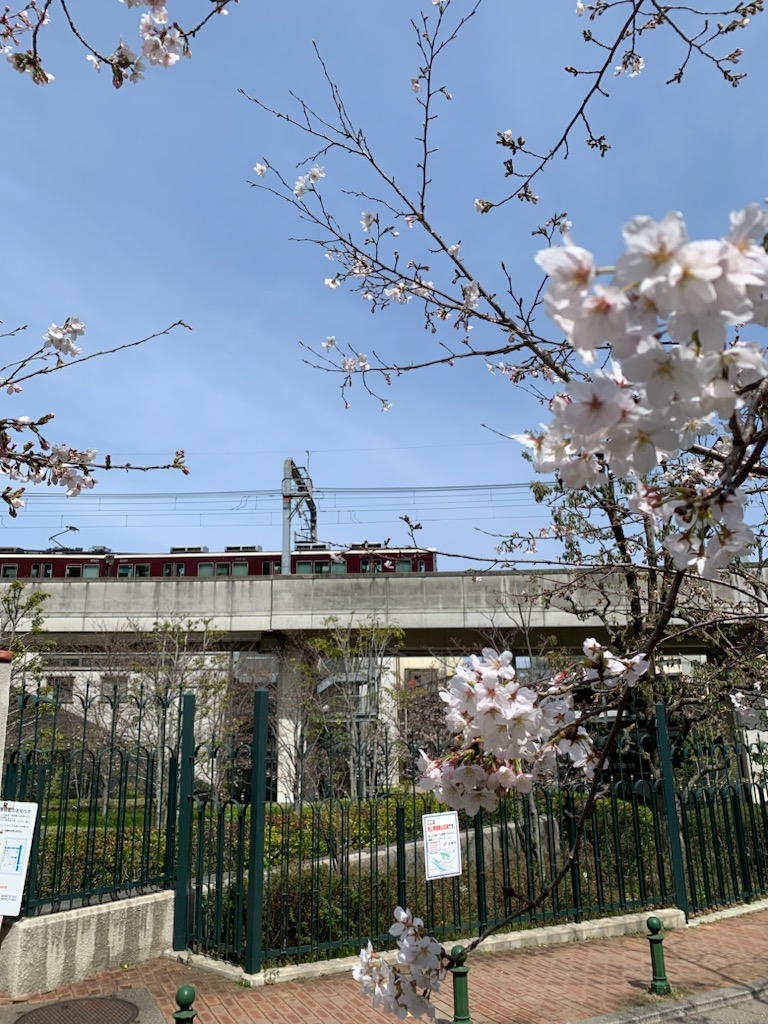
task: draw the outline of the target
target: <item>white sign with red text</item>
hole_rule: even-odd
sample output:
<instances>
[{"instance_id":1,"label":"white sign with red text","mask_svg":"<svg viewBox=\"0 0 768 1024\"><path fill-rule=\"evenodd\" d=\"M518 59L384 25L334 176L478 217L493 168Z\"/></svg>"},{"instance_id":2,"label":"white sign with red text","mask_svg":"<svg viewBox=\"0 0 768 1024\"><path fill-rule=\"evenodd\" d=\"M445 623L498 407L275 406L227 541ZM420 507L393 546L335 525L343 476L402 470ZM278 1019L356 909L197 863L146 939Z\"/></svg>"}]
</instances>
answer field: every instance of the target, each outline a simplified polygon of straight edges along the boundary
<instances>
[{"instance_id":1,"label":"white sign with red text","mask_svg":"<svg viewBox=\"0 0 768 1024\"><path fill-rule=\"evenodd\" d=\"M0 801L0 916L19 916L33 838L38 807L37 803L10 801Z\"/></svg>"},{"instance_id":2,"label":"white sign with red text","mask_svg":"<svg viewBox=\"0 0 768 1024\"><path fill-rule=\"evenodd\" d=\"M462 871L460 838L457 811L449 811L422 815L426 876L427 880L458 876Z\"/></svg>"}]
</instances>

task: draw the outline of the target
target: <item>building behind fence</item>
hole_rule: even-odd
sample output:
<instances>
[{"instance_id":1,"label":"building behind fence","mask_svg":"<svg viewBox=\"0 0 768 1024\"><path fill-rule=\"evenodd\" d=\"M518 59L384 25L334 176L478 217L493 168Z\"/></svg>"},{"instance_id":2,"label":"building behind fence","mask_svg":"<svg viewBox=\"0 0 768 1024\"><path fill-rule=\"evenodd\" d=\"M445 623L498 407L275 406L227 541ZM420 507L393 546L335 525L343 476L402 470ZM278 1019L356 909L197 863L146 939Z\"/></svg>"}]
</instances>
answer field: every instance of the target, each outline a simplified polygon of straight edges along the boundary
<instances>
[{"instance_id":1,"label":"building behind fence","mask_svg":"<svg viewBox=\"0 0 768 1024\"><path fill-rule=\"evenodd\" d=\"M556 778L526 795L513 793L492 813L460 814L463 872L460 877L426 882L421 829L422 814L438 809L431 795L418 790L413 749L401 741L376 751L377 774L363 792L349 772L350 750L335 750L330 739L313 750L312 800L300 788L293 804L270 802L267 781L273 773L267 718L267 691L256 691L253 743L210 736L196 744L193 696L137 694L109 703L79 697L62 703L51 689L18 698L4 780L4 799L35 800L40 806L23 913L30 916L177 887L175 946L242 964L249 970L352 954L368 939L386 947L394 905L407 905L446 941L487 929L529 904L567 864L563 879L536 908L528 906L512 926L520 928L668 906L694 913L768 893L768 750L758 743L689 745L672 754L662 706L658 705L654 758L645 757L648 736L635 735L613 762L573 863L567 860L587 790L576 779ZM324 778L324 798L318 799L317 772Z\"/></svg>"}]
</instances>

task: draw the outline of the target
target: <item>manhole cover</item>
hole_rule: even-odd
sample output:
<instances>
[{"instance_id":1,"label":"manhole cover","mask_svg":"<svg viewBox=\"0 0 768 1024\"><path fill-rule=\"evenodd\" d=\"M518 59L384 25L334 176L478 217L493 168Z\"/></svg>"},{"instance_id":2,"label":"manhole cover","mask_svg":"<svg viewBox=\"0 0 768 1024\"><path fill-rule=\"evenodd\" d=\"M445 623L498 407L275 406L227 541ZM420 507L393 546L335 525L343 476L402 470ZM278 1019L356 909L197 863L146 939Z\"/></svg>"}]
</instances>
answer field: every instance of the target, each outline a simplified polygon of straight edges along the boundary
<instances>
[{"instance_id":1,"label":"manhole cover","mask_svg":"<svg viewBox=\"0 0 768 1024\"><path fill-rule=\"evenodd\" d=\"M137 1020L138 1008L132 1003L122 999L103 997L91 997L53 1002L30 1011L18 1018L17 1024L73 1024L129 1024Z\"/></svg>"}]
</instances>

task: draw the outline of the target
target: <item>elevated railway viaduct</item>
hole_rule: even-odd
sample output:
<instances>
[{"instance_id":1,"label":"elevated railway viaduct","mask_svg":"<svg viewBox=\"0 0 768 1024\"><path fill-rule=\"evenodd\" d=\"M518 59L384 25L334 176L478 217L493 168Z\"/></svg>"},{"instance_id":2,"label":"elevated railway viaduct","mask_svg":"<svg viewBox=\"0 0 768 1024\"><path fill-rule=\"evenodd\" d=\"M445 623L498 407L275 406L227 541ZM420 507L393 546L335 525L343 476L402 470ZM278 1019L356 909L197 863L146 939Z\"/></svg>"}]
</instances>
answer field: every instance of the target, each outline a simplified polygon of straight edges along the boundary
<instances>
[{"instance_id":1,"label":"elevated railway viaduct","mask_svg":"<svg viewBox=\"0 0 768 1024\"><path fill-rule=\"evenodd\" d=\"M525 647L547 641L566 648L579 649L585 637L603 635L602 609L609 607L614 622L625 614L621 585L616 575L592 569L581 571L506 571L474 575L463 573L426 573L410 575L284 576L217 579L84 579L31 582L27 586L50 594L44 605L45 629L59 647L87 646L105 635L174 618L208 621L209 627L224 632L233 648L272 652L296 634L313 635L323 631L325 621L334 616L344 625L374 619L381 625L399 626L405 633L404 654L470 652L495 642ZM689 636L677 648L692 651L702 648Z\"/></svg>"}]
</instances>

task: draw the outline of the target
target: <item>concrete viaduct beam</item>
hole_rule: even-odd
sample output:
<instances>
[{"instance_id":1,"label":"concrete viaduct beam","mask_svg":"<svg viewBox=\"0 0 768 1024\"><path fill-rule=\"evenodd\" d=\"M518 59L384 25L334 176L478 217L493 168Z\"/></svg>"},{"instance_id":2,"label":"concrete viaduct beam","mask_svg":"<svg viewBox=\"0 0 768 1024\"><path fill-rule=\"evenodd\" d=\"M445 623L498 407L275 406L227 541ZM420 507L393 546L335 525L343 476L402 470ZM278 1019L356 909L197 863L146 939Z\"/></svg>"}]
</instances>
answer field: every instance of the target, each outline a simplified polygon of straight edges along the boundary
<instances>
[{"instance_id":1,"label":"concrete viaduct beam","mask_svg":"<svg viewBox=\"0 0 768 1024\"><path fill-rule=\"evenodd\" d=\"M347 576L301 576L231 579L103 580L52 580L29 584L50 594L43 608L47 630L53 639L82 639L127 630L135 623L146 629L155 621L176 617L210 620L210 626L229 635L233 645L262 645L265 650L291 634L322 632L324 620L336 615L343 623L376 619L383 625L397 625L406 632L406 652L473 650L507 634L525 632L532 642L555 636L557 645L578 649L586 636L601 635L602 618L595 612L606 600L612 604L614 618L622 619L620 580L608 573L591 570L573 573L564 570L544 573L532 571L495 572L476 576L459 573Z\"/></svg>"}]
</instances>

